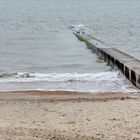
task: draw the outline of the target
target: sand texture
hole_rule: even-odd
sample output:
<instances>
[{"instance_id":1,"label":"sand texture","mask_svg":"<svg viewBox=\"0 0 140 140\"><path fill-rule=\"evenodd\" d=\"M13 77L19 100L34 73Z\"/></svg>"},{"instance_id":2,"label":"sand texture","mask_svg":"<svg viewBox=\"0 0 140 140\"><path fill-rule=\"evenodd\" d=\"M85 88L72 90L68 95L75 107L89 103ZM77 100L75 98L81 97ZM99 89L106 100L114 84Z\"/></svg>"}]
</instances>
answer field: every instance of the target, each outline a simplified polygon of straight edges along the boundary
<instances>
[{"instance_id":1,"label":"sand texture","mask_svg":"<svg viewBox=\"0 0 140 140\"><path fill-rule=\"evenodd\" d=\"M0 93L0 140L140 140L140 99L139 94L106 93L102 94L93 95L88 93L64 92L41 92L37 91L23 92L16 92Z\"/></svg>"}]
</instances>

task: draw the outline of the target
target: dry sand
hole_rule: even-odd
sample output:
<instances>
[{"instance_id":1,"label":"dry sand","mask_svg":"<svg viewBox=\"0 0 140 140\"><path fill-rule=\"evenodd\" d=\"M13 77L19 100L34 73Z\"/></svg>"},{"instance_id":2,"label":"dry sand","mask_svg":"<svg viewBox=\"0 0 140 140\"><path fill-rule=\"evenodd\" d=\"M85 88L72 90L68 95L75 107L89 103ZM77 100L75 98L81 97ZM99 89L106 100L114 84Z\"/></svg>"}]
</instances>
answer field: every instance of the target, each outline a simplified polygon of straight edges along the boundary
<instances>
[{"instance_id":1,"label":"dry sand","mask_svg":"<svg viewBox=\"0 0 140 140\"><path fill-rule=\"evenodd\" d=\"M109 93L99 94L95 95L87 93L66 92L62 91L57 92L35 91L22 92L18 91L19 92L14 92L0 93L0 140L140 140L140 96L136 94Z\"/></svg>"}]
</instances>

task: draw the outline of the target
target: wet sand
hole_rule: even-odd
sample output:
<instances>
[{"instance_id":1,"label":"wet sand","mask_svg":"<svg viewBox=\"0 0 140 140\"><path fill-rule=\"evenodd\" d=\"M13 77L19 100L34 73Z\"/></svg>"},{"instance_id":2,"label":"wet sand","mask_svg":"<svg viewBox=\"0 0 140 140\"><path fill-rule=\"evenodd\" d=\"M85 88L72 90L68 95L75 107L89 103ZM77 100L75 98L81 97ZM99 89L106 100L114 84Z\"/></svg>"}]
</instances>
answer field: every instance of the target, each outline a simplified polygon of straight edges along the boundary
<instances>
[{"instance_id":1,"label":"wet sand","mask_svg":"<svg viewBox=\"0 0 140 140\"><path fill-rule=\"evenodd\" d=\"M140 140L140 94L108 93L101 93L95 94L75 92L57 91L18 91L16 92L0 92L0 139L5 140Z\"/></svg>"}]
</instances>

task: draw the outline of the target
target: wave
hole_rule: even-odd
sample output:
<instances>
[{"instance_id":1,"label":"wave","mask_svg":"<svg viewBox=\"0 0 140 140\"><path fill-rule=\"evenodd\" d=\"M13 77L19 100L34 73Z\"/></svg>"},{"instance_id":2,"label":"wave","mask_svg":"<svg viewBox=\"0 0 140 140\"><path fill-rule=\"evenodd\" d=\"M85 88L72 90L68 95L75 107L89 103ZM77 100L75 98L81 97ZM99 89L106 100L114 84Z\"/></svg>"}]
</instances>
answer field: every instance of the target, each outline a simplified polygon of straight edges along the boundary
<instances>
[{"instance_id":1,"label":"wave","mask_svg":"<svg viewBox=\"0 0 140 140\"><path fill-rule=\"evenodd\" d=\"M84 25L82 24L78 24L80 25L71 25L70 24L69 29L73 29L78 28L79 29L84 28Z\"/></svg>"},{"instance_id":2,"label":"wave","mask_svg":"<svg viewBox=\"0 0 140 140\"><path fill-rule=\"evenodd\" d=\"M47 74L43 73L32 73L24 72L10 73L6 73L0 74L0 82L18 82L25 81L23 82L34 81L38 81L36 80L41 81L98 81L103 80L114 81L118 80L119 77L120 79L120 73L115 71L114 72L110 71L106 72L94 73L45 73Z\"/></svg>"},{"instance_id":3,"label":"wave","mask_svg":"<svg viewBox=\"0 0 140 140\"><path fill-rule=\"evenodd\" d=\"M15 75L17 75L17 73L0 73L0 78L4 78L11 77Z\"/></svg>"},{"instance_id":4,"label":"wave","mask_svg":"<svg viewBox=\"0 0 140 140\"><path fill-rule=\"evenodd\" d=\"M134 87L119 71L107 71L109 72L91 73L42 73L32 73L24 72L1 74L0 83L0 90L28 90L32 89L37 90L35 89L50 90L63 90L74 91L93 92L103 92L107 91L120 92L138 92L139 90Z\"/></svg>"}]
</instances>

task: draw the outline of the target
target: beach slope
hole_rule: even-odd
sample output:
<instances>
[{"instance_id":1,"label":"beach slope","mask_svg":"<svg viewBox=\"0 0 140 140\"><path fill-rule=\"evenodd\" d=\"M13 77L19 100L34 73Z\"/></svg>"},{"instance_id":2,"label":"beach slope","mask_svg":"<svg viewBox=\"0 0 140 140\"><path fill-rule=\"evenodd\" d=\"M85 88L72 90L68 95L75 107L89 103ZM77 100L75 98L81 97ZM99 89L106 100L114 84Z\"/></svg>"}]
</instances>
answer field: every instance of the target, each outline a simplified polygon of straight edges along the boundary
<instances>
[{"instance_id":1,"label":"beach slope","mask_svg":"<svg viewBox=\"0 0 140 140\"><path fill-rule=\"evenodd\" d=\"M15 92L0 92L0 139L5 140L69 140L140 140L140 101L139 94L108 93L100 93L96 94L84 93L61 91L19 91Z\"/></svg>"}]
</instances>

